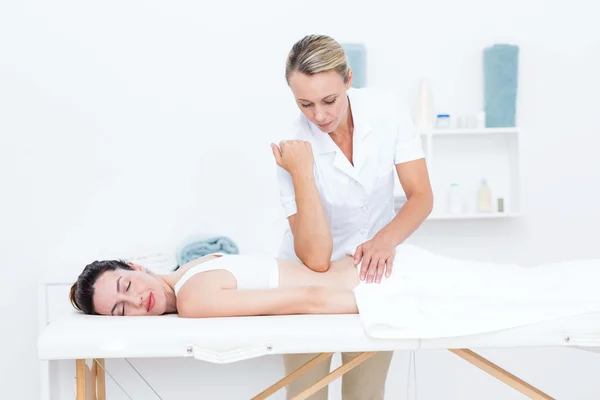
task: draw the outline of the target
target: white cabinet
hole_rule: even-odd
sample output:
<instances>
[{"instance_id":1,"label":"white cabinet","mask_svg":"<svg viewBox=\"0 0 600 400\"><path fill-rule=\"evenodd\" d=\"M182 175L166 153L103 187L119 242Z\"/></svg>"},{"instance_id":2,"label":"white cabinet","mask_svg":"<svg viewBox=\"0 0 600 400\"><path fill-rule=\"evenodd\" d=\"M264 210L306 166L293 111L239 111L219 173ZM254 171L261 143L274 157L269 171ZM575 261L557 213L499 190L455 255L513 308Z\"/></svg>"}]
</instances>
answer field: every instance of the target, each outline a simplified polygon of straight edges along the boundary
<instances>
[{"instance_id":1,"label":"white cabinet","mask_svg":"<svg viewBox=\"0 0 600 400\"><path fill-rule=\"evenodd\" d=\"M521 175L520 132L518 128L485 128L481 129L437 129L421 133L434 195L434 209L428 219L461 219L506 218L519 216L522 211L521 190ZM492 206L491 212L477 212L478 190L484 178L491 190ZM451 212L449 195L451 184L458 184L461 207L460 212ZM401 188L397 179L396 196L396 207L400 207L404 200Z\"/></svg>"}]
</instances>

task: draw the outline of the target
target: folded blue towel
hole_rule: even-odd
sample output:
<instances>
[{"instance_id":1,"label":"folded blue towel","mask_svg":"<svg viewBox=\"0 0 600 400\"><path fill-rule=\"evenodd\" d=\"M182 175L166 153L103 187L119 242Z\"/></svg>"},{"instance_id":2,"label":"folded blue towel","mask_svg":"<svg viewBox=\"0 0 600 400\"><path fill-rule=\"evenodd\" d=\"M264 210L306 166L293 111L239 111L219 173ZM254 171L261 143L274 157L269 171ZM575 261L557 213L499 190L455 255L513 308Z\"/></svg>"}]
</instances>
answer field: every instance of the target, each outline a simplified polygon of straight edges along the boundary
<instances>
[{"instance_id":1,"label":"folded blue towel","mask_svg":"<svg viewBox=\"0 0 600 400\"><path fill-rule=\"evenodd\" d=\"M235 242L226 236L218 236L214 237L203 238L189 241L184 245L181 248L177 253L177 262L179 267L188 262L209 254L218 252L228 254L239 254L239 249Z\"/></svg>"},{"instance_id":2,"label":"folded blue towel","mask_svg":"<svg viewBox=\"0 0 600 400\"><path fill-rule=\"evenodd\" d=\"M483 59L484 77L484 95L485 103L486 127L512 127L516 126L516 108L518 80L519 47L515 45L503 44L497 44L484 49Z\"/></svg>"},{"instance_id":3,"label":"folded blue towel","mask_svg":"<svg viewBox=\"0 0 600 400\"><path fill-rule=\"evenodd\" d=\"M342 43L341 45L346 55L349 65L352 70L352 88L361 88L367 86L367 74L366 51L365 45L360 43Z\"/></svg>"}]
</instances>

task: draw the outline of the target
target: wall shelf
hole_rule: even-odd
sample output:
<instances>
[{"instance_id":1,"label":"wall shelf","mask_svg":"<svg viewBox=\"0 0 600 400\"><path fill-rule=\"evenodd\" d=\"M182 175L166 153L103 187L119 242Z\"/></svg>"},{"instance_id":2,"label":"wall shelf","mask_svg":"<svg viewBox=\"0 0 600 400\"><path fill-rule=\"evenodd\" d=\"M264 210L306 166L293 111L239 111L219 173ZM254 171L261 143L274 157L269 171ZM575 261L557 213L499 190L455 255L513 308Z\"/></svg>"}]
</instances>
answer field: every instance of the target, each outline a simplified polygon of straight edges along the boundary
<instances>
[{"instance_id":1,"label":"wall shelf","mask_svg":"<svg viewBox=\"0 0 600 400\"><path fill-rule=\"evenodd\" d=\"M481 128L479 129L436 129L428 131L421 132L422 136L442 136L465 135L479 135L477 136L492 135L519 134L518 128Z\"/></svg>"},{"instance_id":2,"label":"wall shelf","mask_svg":"<svg viewBox=\"0 0 600 400\"><path fill-rule=\"evenodd\" d=\"M437 129L421 132L421 137L434 193L434 208L427 220L491 219L514 218L522 215L521 184L522 166L520 146L521 130L516 128L447 129ZM492 213L477 213L477 192L483 178L487 181L492 193ZM458 213L449 213L448 189L452 183L458 183L461 193L462 211ZM395 206L398 210L405 201L404 194L397 178ZM498 211L498 198L503 198L504 206L503 212Z\"/></svg>"},{"instance_id":3,"label":"wall shelf","mask_svg":"<svg viewBox=\"0 0 600 400\"><path fill-rule=\"evenodd\" d=\"M432 213L428 218L428 220L439 220L462 219L488 219L511 218L516 218L522 215L519 213L493 212L491 213L470 213L454 214L436 213Z\"/></svg>"}]
</instances>

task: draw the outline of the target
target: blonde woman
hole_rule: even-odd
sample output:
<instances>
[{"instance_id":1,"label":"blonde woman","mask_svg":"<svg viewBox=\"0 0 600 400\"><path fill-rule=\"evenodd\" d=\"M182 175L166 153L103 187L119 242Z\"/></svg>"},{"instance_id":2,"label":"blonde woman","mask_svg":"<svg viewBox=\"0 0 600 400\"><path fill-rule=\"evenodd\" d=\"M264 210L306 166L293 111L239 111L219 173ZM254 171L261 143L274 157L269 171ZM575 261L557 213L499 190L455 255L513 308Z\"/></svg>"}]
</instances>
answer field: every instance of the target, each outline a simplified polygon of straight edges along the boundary
<instances>
[{"instance_id":1,"label":"blonde woman","mask_svg":"<svg viewBox=\"0 0 600 400\"><path fill-rule=\"evenodd\" d=\"M354 265L360 268L359 278L367 283L380 282L383 276L391 276L396 246L404 242L431 212L433 197L420 139L407 111L392 91L352 88L352 75L343 48L332 38L322 35L308 35L294 44L287 58L285 77L300 111L299 116L287 140L271 145L278 168L281 199L289 225L280 250L279 258L300 261L313 271L326 272L333 261L340 259L349 251L354 254ZM343 399L383 399L385 382L393 353L380 353L345 375L342 385ZM326 363L286 388L289 399L328 373L330 366ZM398 213L394 213L394 183L396 174L408 199ZM303 354L285 356L285 367L289 374L315 355ZM323 389L312 398L318 400L327 399L327 390ZM341 354L345 361L355 354Z\"/></svg>"}]
</instances>

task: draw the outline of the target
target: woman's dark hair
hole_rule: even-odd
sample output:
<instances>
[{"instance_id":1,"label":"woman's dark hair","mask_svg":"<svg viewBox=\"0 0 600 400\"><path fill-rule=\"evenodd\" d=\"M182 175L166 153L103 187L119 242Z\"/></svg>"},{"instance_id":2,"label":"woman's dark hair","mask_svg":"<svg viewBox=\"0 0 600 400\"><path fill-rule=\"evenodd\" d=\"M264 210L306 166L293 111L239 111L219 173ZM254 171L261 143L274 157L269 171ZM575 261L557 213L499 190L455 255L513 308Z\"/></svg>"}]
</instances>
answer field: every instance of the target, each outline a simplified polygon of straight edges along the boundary
<instances>
[{"instance_id":1,"label":"woman's dark hair","mask_svg":"<svg viewBox=\"0 0 600 400\"><path fill-rule=\"evenodd\" d=\"M82 311L86 314L97 314L94 309L93 301L94 291L94 285L96 281L104 272L118 270L118 269L133 270L126 262L118 260L105 260L103 261L95 261L87 265L79 276L76 282L72 285L69 296L72 304L75 308Z\"/></svg>"}]
</instances>

